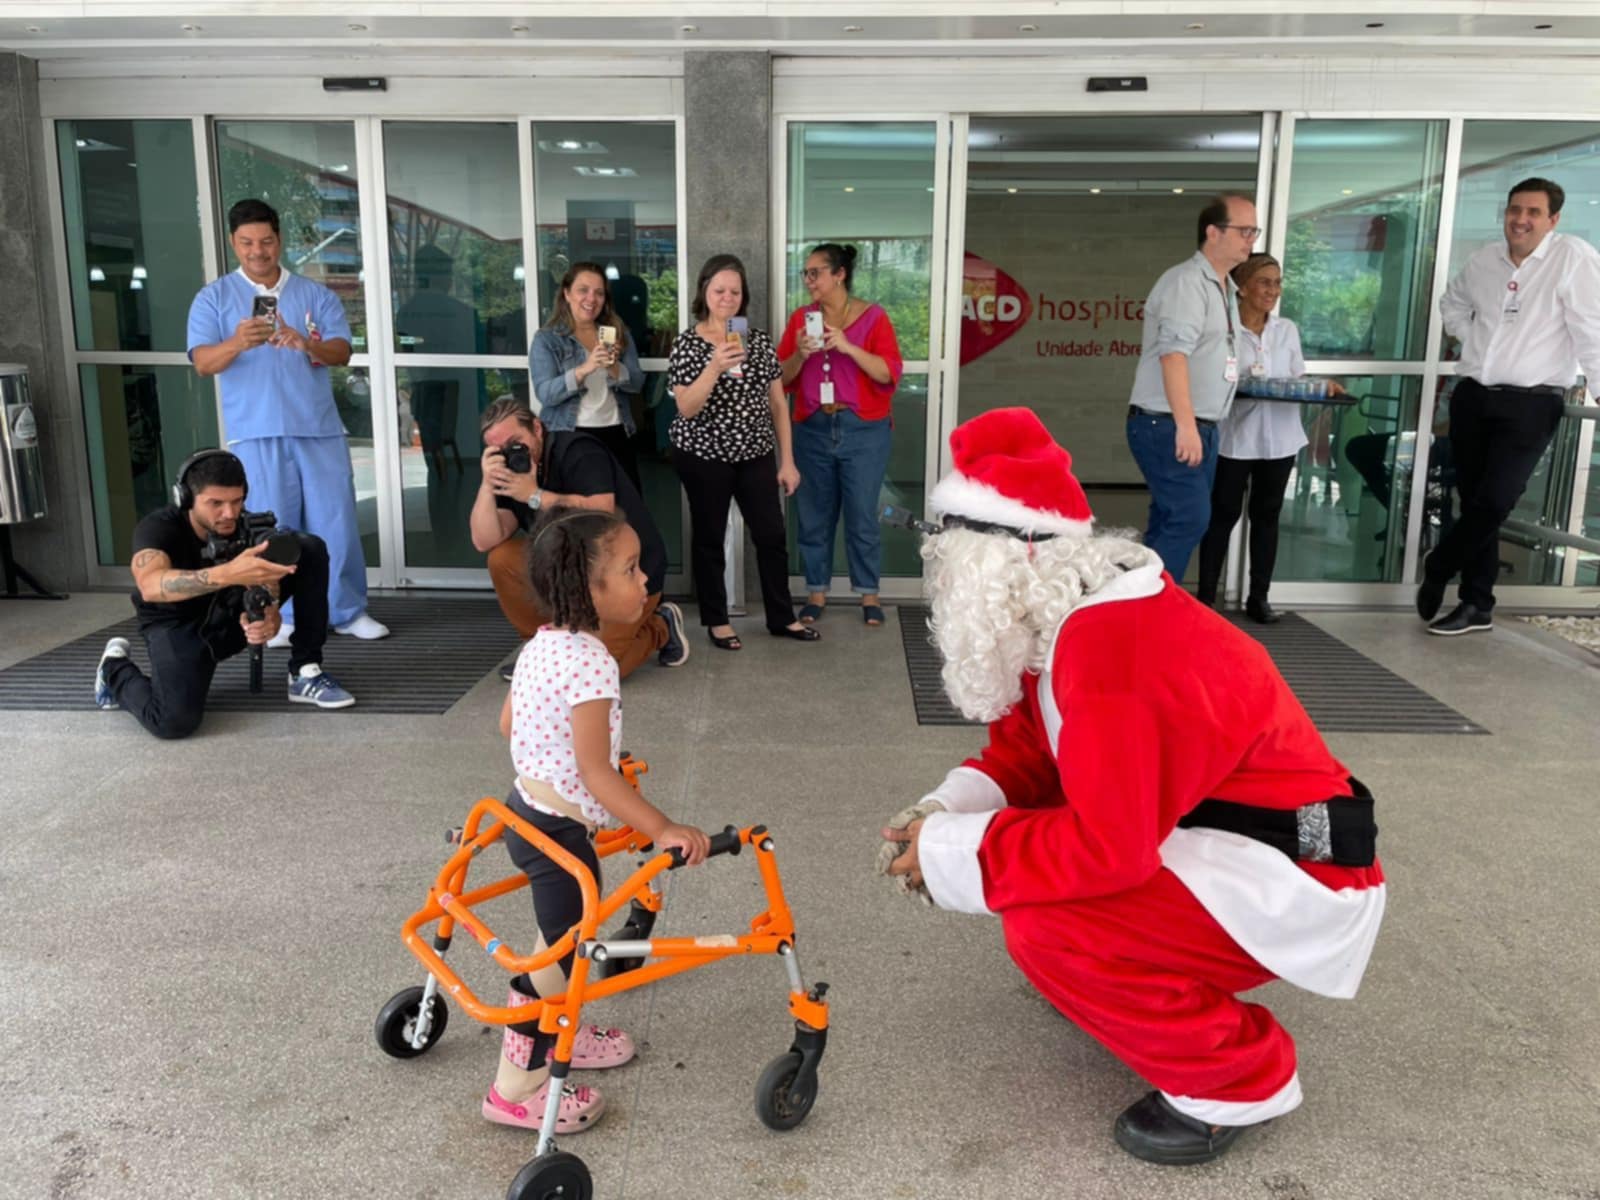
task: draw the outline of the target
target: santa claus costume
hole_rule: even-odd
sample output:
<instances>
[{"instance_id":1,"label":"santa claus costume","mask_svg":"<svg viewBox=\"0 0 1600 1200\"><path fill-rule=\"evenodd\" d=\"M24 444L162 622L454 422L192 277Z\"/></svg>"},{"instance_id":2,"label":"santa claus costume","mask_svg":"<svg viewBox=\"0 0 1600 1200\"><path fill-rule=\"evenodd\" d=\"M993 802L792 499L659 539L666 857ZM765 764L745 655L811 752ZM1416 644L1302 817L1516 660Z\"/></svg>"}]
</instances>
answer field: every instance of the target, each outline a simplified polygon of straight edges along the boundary
<instances>
[{"instance_id":1,"label":"santa claus costume","mask_svg":"<svg viewBox=\"0 0 1600 1200\"><path fill-rule=\"evenodd\" d=\"M1090 509L1063 450L1029 409L1002 409L974 418L951 434L954 470L937 484L929 500L941 523L922 549L947 690L968 716L990 722L988 745L885 834L912 844L891 872L917 870L940 908L999 914L1010 956L1050 1002L1157 1089L1120 1114L1113 1133L1124 1149L1146 1160L1176 1164L1208 1161L1227 1149L1245 1128L1288 1113L1302 1102L1294 1042L1269 1011L1236 995L1275 978L1333 998L1354 996L1374 943L1386 898L1369 793L1330 752L1260 644L1178 588L1153 552L1129 540L1092 533Z\"/></svg>"}]
</instances>

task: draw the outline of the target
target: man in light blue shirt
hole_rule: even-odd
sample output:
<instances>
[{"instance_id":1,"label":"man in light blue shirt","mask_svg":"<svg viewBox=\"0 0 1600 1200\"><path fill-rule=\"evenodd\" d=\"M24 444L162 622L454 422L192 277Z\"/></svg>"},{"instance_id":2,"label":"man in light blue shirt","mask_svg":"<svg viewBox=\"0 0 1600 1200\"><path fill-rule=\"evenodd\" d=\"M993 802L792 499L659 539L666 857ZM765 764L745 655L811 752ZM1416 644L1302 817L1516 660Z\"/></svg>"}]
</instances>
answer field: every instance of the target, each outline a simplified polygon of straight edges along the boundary
<instances>
[{"instance_id":1,"label":"man in light blue shirt","mask_svg":"<svg viewBox=\"0 0 1600 1200\"><path fill-rule=\"evenodd\" d=\"M347 365L351 355L350 329L338 298L328 288L282 268L278 213L262 201L245 198L229 209L230 243L240 263L239 269L201 289L190 309L187 340L190 359L200 376L217 376L228 448L245 464L253 507L273 510L282 525L319 536L327 545L330 569L329 622L337 632L367 639L386 637L390 630L367 614L365 567L356 513L352 470L345 431L335 406L329 368ZM272 645L288 644L293 615L285 611L283 629Z\"/></svg>"},{"instance_id":2,"label":"man in light blue shirt","mask_svg":"<svg viewBox=\"0 0 1600 1200\"><path fill-rule=\"evenodd\" d=\"M1229 272L1248 257L1260 232L1252 200L1231 194L1214 198L1198 216L1198 252L1160 277L1146 301L1141 355L1130 400L1127 434L1130 448L1148 484L1151 496L1145 544L1157 552L1174 581L1181 581L1194 548L1205 534L1210 518L1210 499L1218 449L1217 423L1230 408L1238 376L1236 287Z\"/></svg>"}]
</instances>

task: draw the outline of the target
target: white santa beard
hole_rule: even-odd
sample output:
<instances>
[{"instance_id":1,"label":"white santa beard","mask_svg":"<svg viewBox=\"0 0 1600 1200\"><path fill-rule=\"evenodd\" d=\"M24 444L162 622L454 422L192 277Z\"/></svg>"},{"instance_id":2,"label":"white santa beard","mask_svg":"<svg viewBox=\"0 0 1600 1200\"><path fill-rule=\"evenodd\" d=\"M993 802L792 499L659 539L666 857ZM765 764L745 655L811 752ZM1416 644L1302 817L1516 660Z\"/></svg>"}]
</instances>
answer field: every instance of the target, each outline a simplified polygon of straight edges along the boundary
<instances>
[{"instance_id":1,"label":"white santa beard","mask_svg":"<svg viewBox=\"0 0 1600 1200\"><path fill-rule=\"evenodd\" d=\"M1102 535L1086 538L1056 538L1031 544L1007 535L957 529L924 539L924 586L931 602L933 636L945 660L941 675L949 698L968 719L987 722L997 719L1021 698L1024 673L1042 671L1056 631L1077 603L1129 569L1154 559L1153 551L1120 536Z\"/></svg>"}]
</instances>

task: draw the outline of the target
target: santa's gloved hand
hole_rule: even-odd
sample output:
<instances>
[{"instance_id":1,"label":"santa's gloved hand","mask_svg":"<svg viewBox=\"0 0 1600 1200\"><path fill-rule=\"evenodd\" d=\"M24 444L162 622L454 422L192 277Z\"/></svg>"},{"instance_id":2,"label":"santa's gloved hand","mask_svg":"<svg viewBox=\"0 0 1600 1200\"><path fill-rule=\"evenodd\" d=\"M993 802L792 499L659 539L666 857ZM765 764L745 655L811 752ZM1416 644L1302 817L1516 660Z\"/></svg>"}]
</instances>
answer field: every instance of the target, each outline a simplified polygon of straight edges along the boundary
<instances>
[{"instance_id":1,"label":"santa's gloved hand","mask_svg":"<svg viewBox=\"0 0 1600 1200\"><path fill-rule=\"evenodd\" d=\"M923 820L934 813L947 811L938 799L926 798L902 810L886 822L884 837L878 848L875 864L876 873L889 879L898 894L918 897L925 904L932 905L933 901L919 873L890 874L890 866L906 852L912 841L911 836L895 837L894 832L907 830L913 823Z\"/></svg>"}]
</instances>

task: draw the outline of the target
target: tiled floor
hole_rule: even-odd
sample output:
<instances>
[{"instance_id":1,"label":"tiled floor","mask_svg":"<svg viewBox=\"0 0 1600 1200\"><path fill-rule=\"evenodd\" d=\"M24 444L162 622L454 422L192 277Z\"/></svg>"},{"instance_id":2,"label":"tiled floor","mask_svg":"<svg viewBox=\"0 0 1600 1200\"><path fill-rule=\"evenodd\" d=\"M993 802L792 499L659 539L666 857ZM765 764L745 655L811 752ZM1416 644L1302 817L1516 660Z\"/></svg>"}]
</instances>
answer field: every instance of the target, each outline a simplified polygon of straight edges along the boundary
<instances>
[{"instance_id":1,"label":"tiled floor","mask_svg":"<svg viewBox=\"0 0 1600 1200\"><path fill-rule=\"evenodd\" d=\"M625 686L627 747L649 760L648 795L671 814L708 826L763 821L774 830L808 977L829 980L835 1022L812 1118L786 1136L766 1131L752 1109L756 1074L788 1041L783 971L767 959L727 963L620 998L600 1014L642 1040L640 1060L602 1079L611 1107L598 1129L562 1143L589 1162L600 1197L1055 1198L1330 1200L1600 1196L1600 950L1594 844L1600 672L1509 627L1483 638L1431 639L1402 614L1314 614L1311 619L1490 730L1489 737L1330 735L1330 745L1376 792L1391 896L1387 924L1361 996L1334 1003L1276 984L1260 993L1297 1036L1307 1103L1211 1167L1167 1172L1130 1160L1110 1142L1110 1121L1142 1085L1035 995L1007 959L994 921L935 912L897 899L870 872L876 827L974 746L974 731L916 726L897 629L868 630L845 609L828 613L818 646L752 636L740 655L716 651L700 635L683 670L644 669ZM435 1050L404 1064L376 1050L371 1022L390 993L421 978L397 932L447 851L440 835L477 797L508 785L506 751L493 727L504 685L488 676L444 717L218 714L190 741L158 744L122 714L0 713L0 894L7 928L0 945L0 1197L498 1198L532 1148L532 1137L482 1122L477 1105L493 1071L498 1039L457 1012ZM661 934L741 931L759 903L752 861L743 856L672 876ZM0 666L122 617L125 594L0 607ZM499 983L476 947L458 941L457 961L488 990ZM530 927L519 896L499 910L509 936Z\"/></svg>"}]
</instances>

